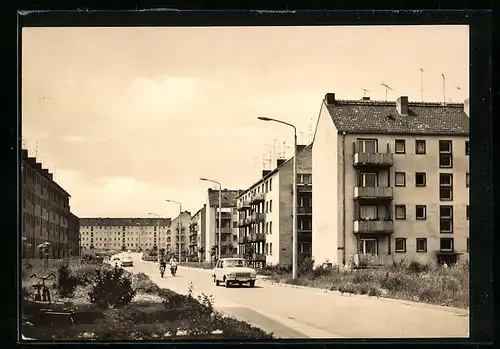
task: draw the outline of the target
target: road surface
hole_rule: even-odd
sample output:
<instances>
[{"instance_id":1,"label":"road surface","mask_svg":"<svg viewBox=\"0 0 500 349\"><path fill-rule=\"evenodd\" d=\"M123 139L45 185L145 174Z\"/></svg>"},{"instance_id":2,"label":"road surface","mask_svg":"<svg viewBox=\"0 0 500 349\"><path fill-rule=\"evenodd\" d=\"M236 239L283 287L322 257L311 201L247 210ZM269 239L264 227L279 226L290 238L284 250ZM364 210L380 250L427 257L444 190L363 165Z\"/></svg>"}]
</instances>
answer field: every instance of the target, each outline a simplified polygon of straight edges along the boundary
<instances>
[{"instance_id":1,"label":"road surface","mask_svg":"<svg viewBox=\"0 0 500 349\"><path fill-rule=\"evenodd\" d=\"M167 267L166 279L160 277L157 263L142 261L139 254L130 254L134 260L134 267L126 268L132 272L142 272L146 274L162 288L168 288L176 292L186 294L191 282L194 288L194 293L212 295L215 301L215 308L227 314L261 328L281 338L437 338L441 337L456 338L465 338L469 336L469 316L467 311L400 301L364 296L343 296L338 293L315 289L282 287L265 281L257 280L255 288L215 286L209 270L184 267L179 267L177 276L171 277Z\"/></svg>"}]
</instances>

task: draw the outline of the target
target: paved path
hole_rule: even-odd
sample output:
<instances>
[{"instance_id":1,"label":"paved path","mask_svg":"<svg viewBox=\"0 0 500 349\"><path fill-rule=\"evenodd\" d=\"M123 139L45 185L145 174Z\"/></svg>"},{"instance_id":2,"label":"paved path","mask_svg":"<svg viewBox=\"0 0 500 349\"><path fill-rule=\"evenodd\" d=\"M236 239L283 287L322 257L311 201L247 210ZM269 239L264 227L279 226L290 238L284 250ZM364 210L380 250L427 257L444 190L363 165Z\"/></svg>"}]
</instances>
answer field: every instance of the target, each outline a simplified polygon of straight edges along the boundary
<instances>
[{"instance_id":1,"label":"paved path","mask_svg":"<svg viewBox=\"0 0 500 349\"><path fill-rule=\"evenodd\" d=\"M161 287L186 294L191 282L194 287L195 294L205 293L214 297L216 308L270 332L281 338L432 338L446 337L456 338L469 336L469 317L467 311L441 307L426 306L409 302L403 302L364 296L343 296L339 294L316 289L283 287L258 279L255 288L214 286L209 270L179 267L177 277L171 277L167 270L167 277L163 279L159 275L157 263L143 262L137 254L132 256L136 264L130 271L147 273Z\"/></svg>"}]
</instances>

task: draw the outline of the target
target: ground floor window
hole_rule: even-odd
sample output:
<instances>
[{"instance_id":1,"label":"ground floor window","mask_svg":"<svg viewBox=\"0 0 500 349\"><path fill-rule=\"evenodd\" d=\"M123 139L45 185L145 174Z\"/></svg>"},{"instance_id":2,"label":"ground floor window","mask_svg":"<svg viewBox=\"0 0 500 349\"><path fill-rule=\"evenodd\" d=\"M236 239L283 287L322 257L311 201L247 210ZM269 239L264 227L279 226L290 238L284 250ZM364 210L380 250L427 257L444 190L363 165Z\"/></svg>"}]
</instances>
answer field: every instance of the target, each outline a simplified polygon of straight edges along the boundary
<instances>
[{"instance_id":1,"label":"ground floor window","mask_svg":"<svg viewBox=\"0 0 500 349\"><path fill-rule=\"evenodd\" d=\"M378 242L376 238L361 238L359 241L358 253L363 254L374 254L374 255L378 254Z\"/></svg>"}]
</instances>

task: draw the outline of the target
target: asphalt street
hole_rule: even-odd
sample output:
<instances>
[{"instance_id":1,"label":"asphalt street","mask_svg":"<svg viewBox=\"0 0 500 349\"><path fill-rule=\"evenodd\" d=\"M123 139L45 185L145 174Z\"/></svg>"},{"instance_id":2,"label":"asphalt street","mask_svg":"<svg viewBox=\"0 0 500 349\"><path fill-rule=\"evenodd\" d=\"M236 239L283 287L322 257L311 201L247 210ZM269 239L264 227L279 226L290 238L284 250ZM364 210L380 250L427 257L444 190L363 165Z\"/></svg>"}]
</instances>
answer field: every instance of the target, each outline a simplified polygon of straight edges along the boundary
<instances>
[{"instance_id":1,"label":"asphalt street","mask_svg":"<svg viewBox=\"0 0 500 349\"><path fill-rule=\"evenodd\" d=\"M282 287L259 279L253 289L247 286L226 288L222 286L215 286L209 270L180 267L176 276L172 277L167 269L166 277L161 279L157 263L142 261L139 254L130 254L134 260L134 267L126 268L132 272L143 272L161 287L170 289L176 292L186 294L192 283L195 295L203 293L214 297L216 309L270 332L281 338L438 338L443 337L454 338L469 337L469 316L467 311L450 308L423 305L416 303L381 299L365 296L343 296L338 293L315 289Z\"/></svg>"}]
</instances>

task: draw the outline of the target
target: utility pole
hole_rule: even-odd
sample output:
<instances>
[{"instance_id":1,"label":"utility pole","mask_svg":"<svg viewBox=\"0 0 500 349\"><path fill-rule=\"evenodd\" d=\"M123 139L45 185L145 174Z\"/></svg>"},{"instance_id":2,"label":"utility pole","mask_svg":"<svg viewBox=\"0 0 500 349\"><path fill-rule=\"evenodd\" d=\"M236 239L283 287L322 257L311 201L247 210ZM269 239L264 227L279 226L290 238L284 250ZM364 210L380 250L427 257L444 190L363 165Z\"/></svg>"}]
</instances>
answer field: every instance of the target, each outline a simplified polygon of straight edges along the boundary
<instances>
[{"instance_id":1,"label":"utility pole","mask_svg":"<svg viewBox=\"0 0 500 349\"><path fill-rule=\"evenodd\" d=\"M443 90L443 103L446 104L446 79L444 73L442 73L441 76L442 76Z\"/></svg>"}]
</instances>

